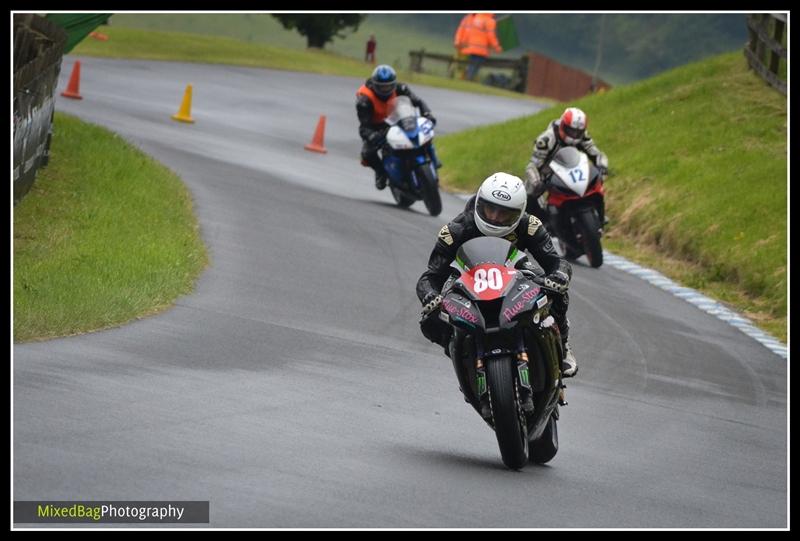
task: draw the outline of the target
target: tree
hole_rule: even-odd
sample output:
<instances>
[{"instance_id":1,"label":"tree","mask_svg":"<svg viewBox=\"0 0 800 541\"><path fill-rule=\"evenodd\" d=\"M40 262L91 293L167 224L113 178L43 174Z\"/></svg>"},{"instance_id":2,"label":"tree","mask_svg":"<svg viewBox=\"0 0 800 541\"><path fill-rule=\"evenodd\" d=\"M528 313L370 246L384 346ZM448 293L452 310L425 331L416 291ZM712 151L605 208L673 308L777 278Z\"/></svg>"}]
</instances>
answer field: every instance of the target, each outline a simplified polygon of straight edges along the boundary
<instances>
[{"instance_id":1,"label":"tree","mask_svg":"<svg viewBox=\"0 0 800 541\"><path fill-rule=\"evenodd\" d=\"M352 27L352 32L356 31L366 15L356 14L299 14L277 15L271 15L279 20L285 29L296 29L299 33L307 38L307 47L324 48L325 44L337 37L344 37L343 30Z\"/></svg>"}]
</instances>

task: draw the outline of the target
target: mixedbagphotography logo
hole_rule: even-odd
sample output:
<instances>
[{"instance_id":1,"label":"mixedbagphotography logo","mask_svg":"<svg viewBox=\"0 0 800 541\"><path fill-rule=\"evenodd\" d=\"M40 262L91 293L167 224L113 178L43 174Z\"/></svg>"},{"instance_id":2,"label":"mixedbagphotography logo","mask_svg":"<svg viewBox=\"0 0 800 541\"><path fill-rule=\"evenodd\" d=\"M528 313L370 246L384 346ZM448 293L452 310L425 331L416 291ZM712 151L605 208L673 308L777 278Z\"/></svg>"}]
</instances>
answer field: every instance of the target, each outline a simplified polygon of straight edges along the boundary
<instances>
[{"instance_id":1,"label":"mixedbagphotography logo","mask_svg":"<svg viewBox=\"0 0 800 541\"><path fill-rule=\"evenodd\" d=\"M209 501L27 501L14 501L14 523L183 523L188 524L209 523Z\"/></svg>"}]
</instances>

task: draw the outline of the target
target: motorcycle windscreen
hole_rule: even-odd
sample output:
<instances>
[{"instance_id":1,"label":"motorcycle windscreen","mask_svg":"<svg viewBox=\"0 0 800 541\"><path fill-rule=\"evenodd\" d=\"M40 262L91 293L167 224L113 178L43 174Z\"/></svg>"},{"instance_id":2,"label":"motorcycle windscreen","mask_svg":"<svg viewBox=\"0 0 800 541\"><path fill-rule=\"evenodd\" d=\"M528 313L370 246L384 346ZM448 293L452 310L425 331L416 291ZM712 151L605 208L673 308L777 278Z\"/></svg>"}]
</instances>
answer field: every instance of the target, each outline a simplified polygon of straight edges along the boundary
<instances>
[{"instance_id":1,"label":"motorcycle windscreen","mask_svg":"<svg viewBox=\"0 0 800 541\"><path fill-rule=\"evenodd\" d=\"M416 118L417 112L415 107L408 96L398 96L389 103L389 111L385 121L388 125L394 125L399 123L401 119L410 118Z\"/></svg>"},{"instance_id":2,"label":"motorcycle windscreen","mask_svg":"<svg viewBox=\"0 0 800 541\"><path fill-rule=\"evenodd\" d=\"M502 238L483 236L474 238L462 244L459 248L456 255L456 260L462 269L469 269L478 265L488 263L492 263L498 265L505 265L506 263L516 251L516 247L510 242Z\"/></svg>"},{"instance_id":3,"label":"motorcycle windscreen","mask_svg":"<svg viewBox=\"0 0 800 541\"><path fill-rule=\"evenodd\" d=\"M488 301L500 298L514 280L517 271L506 266L507 262L513 259L517 252L516 247L510 242L502 238L490 237L477 237L466 242L457 250L456 261L462 272L459 281L464 289L476 300Z\"/></svg>"},{"instance_id":4,"label":"motorcycle windscreen","mask_svg":"<svg viewBox=\"0 0 800 541\"><path fill-rule=\"evenodd\" d=\"M549 167L555 175L566 188L582 197L588 188L591 178L590 163L586 154L579 152L572 147L565 147L559 151L549 165Z\"/></svg>"}]
</instances>

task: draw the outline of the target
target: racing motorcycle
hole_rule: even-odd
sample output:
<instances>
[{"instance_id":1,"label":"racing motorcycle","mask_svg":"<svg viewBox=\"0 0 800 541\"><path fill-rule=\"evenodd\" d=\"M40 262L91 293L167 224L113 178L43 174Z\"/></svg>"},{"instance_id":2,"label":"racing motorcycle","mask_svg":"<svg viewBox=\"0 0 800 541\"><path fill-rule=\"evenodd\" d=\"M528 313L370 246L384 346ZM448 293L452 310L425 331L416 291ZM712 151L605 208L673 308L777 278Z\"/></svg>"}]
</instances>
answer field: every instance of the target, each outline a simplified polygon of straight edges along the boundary
<instances>
[{"instance_id":1,"label":"racing motorcycle","mask_svg":"<svg viewBox=\"0 0 800 541\"><path fill-rule=\"evenodd\" d=\"M573 260L585 253L591 266L597 268L603 264L603 252L601 242L604 220L604 199L603 176L599 168L592 163L586 154L571 146L566 146L559 150L543 170L542 177L549 193L547 197L548 221L548 229L552 235L557 237L566 257Z\"/></svg>"},{"instance_id":2,"label":"racing motorcycle","mask_svg":"<svg viewBox=\"0 0 800 541\"><path fill-rule=\"evenodd\" d=\"M528 263L527 255L505 239L493 237L479 237L466 242L460 247L452 265L453 273L444 285L438 317L452 327L453 335L449 345L449 353L463 396L495 432L503 463L511 469L520 469L528 462L542 464L552 459L558 451L557 421L559 417L559 405L565 405L560 367L564 352L557 324L549 312L552 302L542 276L525 268Z\"/></svg>"},{"instance_id":3,"label":"racing motorcycle","mask_svg":"<svg viewBox=\"0 0 800 541\"><path fill-rule=\"evenodd\" d=\"M405 209L418 200L423 201L430 215L435 216L440 215L442 208L438 175L433 158L432 142L434 137L433 122L427 118L419 116L416 108L408 96L396 96L391 111L385 120L389 127L385 137L385 143L382 148L382 161L388 176L390 190L398 206Z\"/></svg>"}]
</instances>

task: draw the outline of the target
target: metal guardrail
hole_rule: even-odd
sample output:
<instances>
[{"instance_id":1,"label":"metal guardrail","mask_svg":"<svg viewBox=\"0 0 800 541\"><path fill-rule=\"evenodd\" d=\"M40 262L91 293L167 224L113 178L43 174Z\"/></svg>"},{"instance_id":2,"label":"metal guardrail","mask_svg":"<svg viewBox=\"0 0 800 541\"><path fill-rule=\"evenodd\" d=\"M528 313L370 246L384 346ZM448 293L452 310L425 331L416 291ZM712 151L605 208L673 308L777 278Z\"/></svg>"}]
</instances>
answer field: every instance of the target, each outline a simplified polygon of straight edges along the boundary
<instances>
[{"instance_id":1,"label":"metal guardrail","mask_svg":"<svg viewBox=\"0 0 800 541\"><path fill-rule=\"evenodd\" d=\"M786 28L787 19L785 14L750 14L747 18L747 24L749 35L749 40L744 49L744 53L748 61L748 65L763 79L783 94L787 95L787 82L779 77L780 71L781 59L787 60L787 49L781 44ZM767 56L769 56L769 60L767 64ZM770 36L770 25L772 31Z\"/></svg>"}]
</instances>

